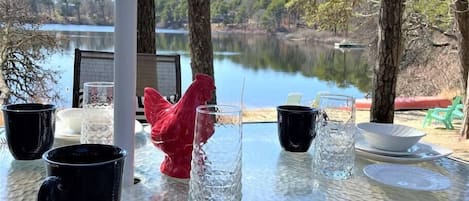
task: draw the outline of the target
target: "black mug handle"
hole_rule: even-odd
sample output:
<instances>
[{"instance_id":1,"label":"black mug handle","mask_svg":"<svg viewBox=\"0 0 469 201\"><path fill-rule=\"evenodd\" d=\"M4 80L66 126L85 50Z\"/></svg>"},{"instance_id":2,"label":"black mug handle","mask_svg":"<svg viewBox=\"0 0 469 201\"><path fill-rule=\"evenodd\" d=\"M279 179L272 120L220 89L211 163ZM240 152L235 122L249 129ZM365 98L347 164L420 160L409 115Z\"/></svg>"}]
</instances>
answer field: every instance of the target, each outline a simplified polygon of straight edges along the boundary
<instances>
[{"instance_id":1,"label":"black mug handle","mask_svg":"<svg viewBox=\"0 0 469 201\"><path fill-rule=\"evenodd\" d=\"M41 185L40 189L39 189L37 201L60 201L62 196L60 196L61 192L63 191L60 178L55 176L50 176L45 179Z\"/></svg>"}]
</instances>

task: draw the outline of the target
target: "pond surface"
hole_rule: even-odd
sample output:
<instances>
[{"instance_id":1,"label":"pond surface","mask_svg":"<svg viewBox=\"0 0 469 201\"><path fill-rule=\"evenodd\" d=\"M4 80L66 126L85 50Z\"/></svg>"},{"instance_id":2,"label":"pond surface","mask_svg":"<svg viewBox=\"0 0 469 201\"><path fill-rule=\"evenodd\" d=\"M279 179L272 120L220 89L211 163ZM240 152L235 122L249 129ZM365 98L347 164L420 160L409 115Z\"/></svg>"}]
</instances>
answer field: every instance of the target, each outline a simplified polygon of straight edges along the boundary
<instances>
[{"instance_id":1,"label":"pond surface","mask_svg":"<svg viewBox=\"0 0 469 201\"><path fill-rule=\"evenodd\" d=\"M316 93L324 91L349 95L361 99L371 87L371 70L367 63L362 51L343 51L324 45L280 40L275 37L260 35L226 34L216 34L212 35L214 55L214 68L218 102L223 103L239 104L242 98L242 105L247 108L272 107L285 103L287 94L293 92L303 93L303 103L307 103L315 98ZM73 84L73 73L74 49L109 51L114 51L114 38L113 27L103 26L75 25L45 25L42 29L50 32L58 37L62 37L68 39L64 42L65 52L51 56L46 65L50 67L59 68L62 72L58 87L61 92L63 101L56 104L66 107L70 107ZM167 30L157 29L157 54L176 53L181 54L182 86L183 93L191 83L191 74L188 36L186 31L178 30Z\"/></svg>"}]
</instances>

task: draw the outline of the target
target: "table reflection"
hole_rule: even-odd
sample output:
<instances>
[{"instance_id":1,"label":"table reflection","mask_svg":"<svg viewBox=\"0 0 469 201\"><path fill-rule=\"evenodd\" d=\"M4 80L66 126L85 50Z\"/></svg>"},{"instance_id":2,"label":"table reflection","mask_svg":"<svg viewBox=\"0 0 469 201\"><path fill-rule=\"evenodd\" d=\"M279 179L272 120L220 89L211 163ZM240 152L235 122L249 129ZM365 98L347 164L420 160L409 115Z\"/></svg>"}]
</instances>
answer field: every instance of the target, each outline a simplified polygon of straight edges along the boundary
<instances>
[{"instance_id":1,"label":"table reflection","mask_svg":"<svg viewBox=\"0 0 469 201\"><path fill-rule=\"evenodd\" d=\"M294 200L294 197L290 197L293 195L298 196L298 195L305 196L310 195L315 187L314 182L312 160L313 158L309 152L300 153L294 152L281 151L278 158L277 166L277 170L275 176L275 186L278 192L282 194L286 198ZM295 164L297 165L290 165Z\"/></svg>"}]
</instances>

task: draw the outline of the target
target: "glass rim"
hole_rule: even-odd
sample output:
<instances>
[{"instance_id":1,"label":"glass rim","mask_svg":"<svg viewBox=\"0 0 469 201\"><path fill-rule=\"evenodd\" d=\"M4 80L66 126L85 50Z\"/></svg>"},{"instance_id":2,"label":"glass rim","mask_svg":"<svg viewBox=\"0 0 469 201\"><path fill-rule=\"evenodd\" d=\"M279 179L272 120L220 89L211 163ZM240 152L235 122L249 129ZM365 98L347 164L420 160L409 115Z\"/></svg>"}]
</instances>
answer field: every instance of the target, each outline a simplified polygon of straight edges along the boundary
<instances>
[{"instance_id":1,"label":"glass rim","mask_svg":"<svg viewBox=\"0 0 469 201\"><path fill-rule=\"evenodd\" d=\"M304 113L312 113L317 112L317 108L309 107L310 106L296 105L280 105L276 107L277 111L287 112Z\"/></svg>"},{"instance_id":2,"label":"glass rim","mask_svg":"<svg viewBox=\"0 0 469 201\"><path fill-rule=\"evenodd\" d=\"M84 86L93 87L112 87L114 86L114 82L104 82L100 81L98 82L86 82L85 81Z\"/></svg>"},{"instance_id":3,"label":"glass rim","mask_svg":"<svg viewBox=\"0 0 469 201\"><path fill-rule=\"evenodd\" d=\"M241 108L235 105L223 105L213 104L209 104L207 105L201 105L196 108L196 112L198 113L205 114L224 114L237 113L241 113ZM208 109L210 108L218 108L222 109L218 111L212 111Z\"/></svg>"},{"instance_id":4,"label":"glass rim","mask_svg":"<svg viewBox=\"0 0 469 201\"><path fill-rule=\"evenodd\" d=\"M11 104L3 105L1 109L2 111L11 112L41 112L45 111L56 110L57 108L57 106L53 104L34 103L18 103L16 104ZM23 109L16 108L12 108L10 107L15 107L18 106L42 106L42 108L28 109L27 109L21 108Z\"/></svg>"},{"instance_id":5,"label":"glass rim","mask_svg":"<svg viewBox=\"0 0 469 201\"><path fill-rule=\"evenodd\" d=\"M54 148L47 150L43 155L42 153L42 158L45 162L49 164L63 166L84 167L95 166L107 164L124 159L127 157L127 152L126 150L114 145L100 144L74 144L72 145L66 145ZM100 147L98 146L104 147L101 149L113 149L118 150L119 155L114 158L97 162L89 163L82 163L66 162L62 162L52 159L49 158L50 153L51 153L68 149L78 149L83 146L88 147Z\"/></svg>"}]
</instances>

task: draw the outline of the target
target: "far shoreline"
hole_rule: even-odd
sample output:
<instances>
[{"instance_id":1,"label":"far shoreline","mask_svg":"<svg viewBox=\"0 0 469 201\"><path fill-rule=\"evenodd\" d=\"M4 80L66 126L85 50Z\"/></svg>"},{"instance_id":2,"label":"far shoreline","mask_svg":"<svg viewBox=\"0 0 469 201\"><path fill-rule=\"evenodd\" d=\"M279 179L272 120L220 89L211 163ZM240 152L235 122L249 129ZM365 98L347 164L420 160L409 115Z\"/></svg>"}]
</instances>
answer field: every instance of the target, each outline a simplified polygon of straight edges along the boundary
<instances>
[{"instance_id":1,"label":"far shoreline","mask_svg":"<svg viewBox=\"0 0 469 201\"><path fill-rule=\"evenodd\" d=\"M345 40L345 37L325 31L317 31L313 29L305 28L298 28L287 30L274 32L270 32L265 29L259 28L246 28L235 26L231 27L223 26L216 24L212 24L211 31L212 34L235 34L258 35L266 35L275 36L280 39L283 39L295 42L307 42L331 44ZM56 23L53 22L49 23L40 24L40 31L79 31L88 32L92 31L103 32L114 32L114 24L105 24L101 25L97 24L75 24L71 23L67 24L63 23ZM189 32L186 28L156 27L156 33L175 33L188 34ZM72 29L68 28L70 27L75 27ZM97 29L93 29L94 26Z\"/></svg>"}]
</instances>

